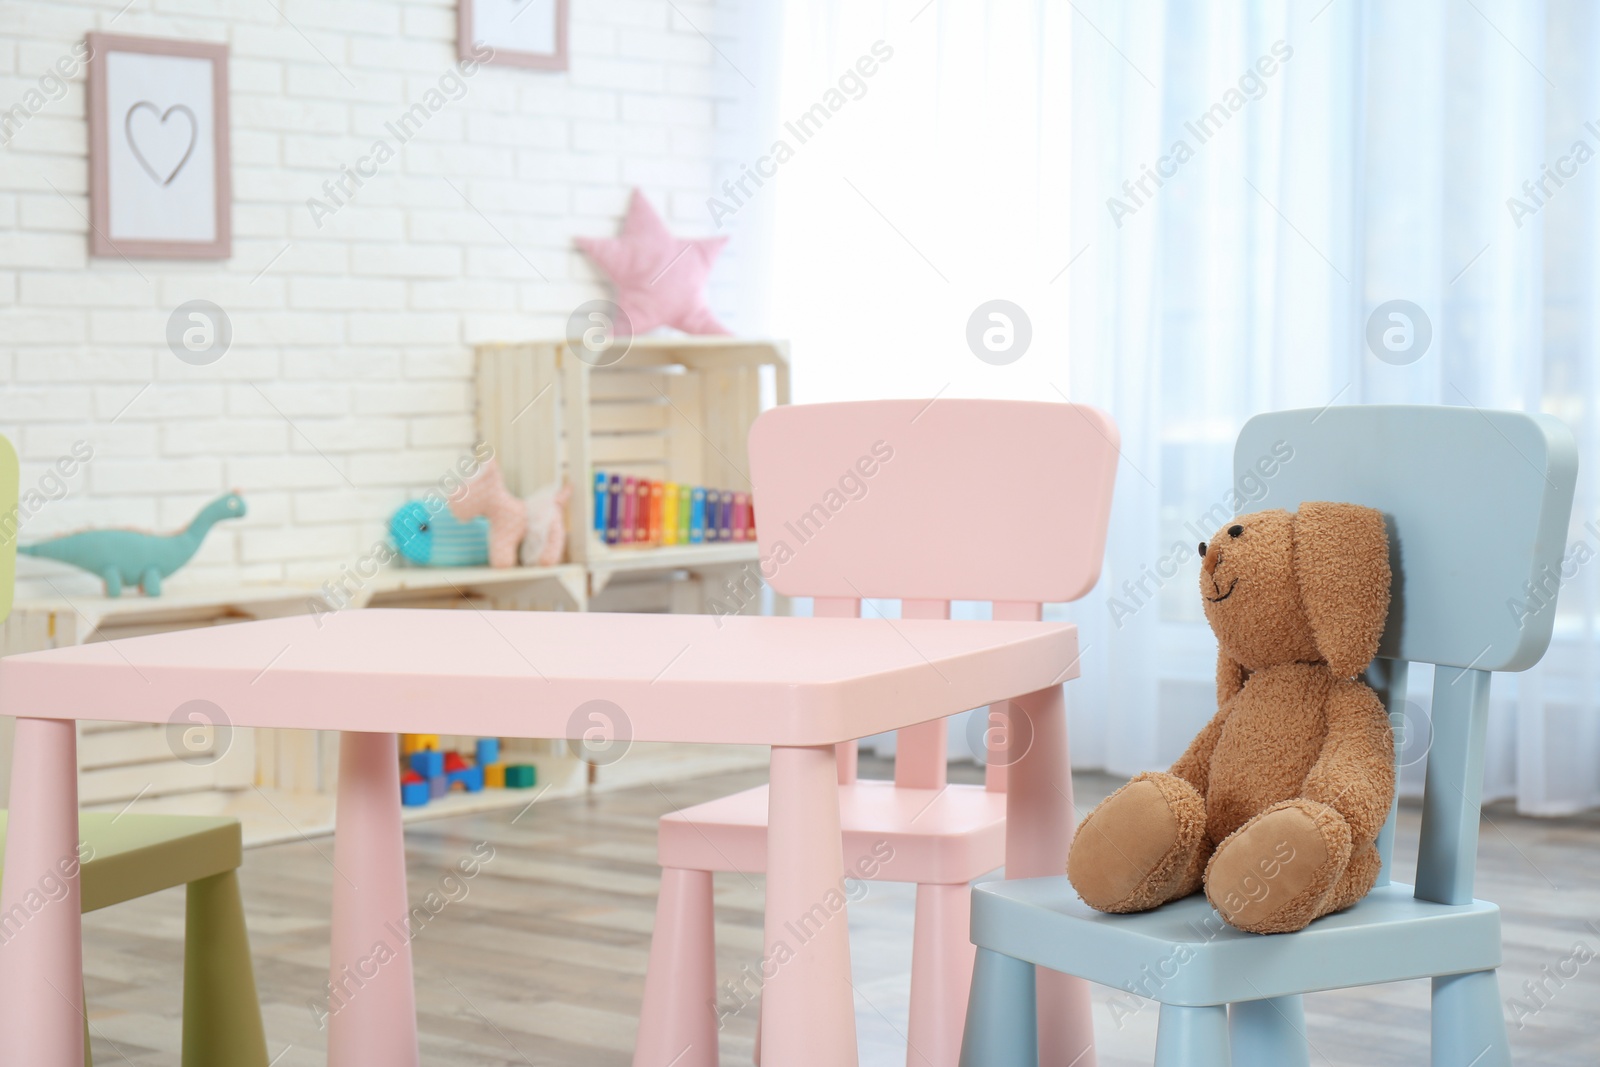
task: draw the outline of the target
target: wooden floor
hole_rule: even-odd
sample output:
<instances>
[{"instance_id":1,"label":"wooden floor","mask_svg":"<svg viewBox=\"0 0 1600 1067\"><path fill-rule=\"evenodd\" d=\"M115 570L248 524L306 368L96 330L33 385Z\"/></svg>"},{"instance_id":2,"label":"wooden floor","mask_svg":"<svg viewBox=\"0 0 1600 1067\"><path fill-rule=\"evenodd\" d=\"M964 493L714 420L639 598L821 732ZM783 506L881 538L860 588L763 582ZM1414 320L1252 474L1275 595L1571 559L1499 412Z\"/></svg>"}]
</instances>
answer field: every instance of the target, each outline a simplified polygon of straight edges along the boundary
<instances>
[{"instance_id":1,"label":"wooden floor","mask_svg":"<svg viewBox=\"0 0 1600 1067\"><path fill-rule=\"evenodd\" d=\"M470 815L407 828L412 901L433 890L450 899L414 941L423 1060L430 1067L628 1066L656 894L655 819L664 812L756 783L762 773L742 772L534 805L529 811ZM1517 1065L1593 1067L1600 1063L1600 953L1600 814L1562 820L1529 820L1492 808L1483 823L1479 894L1505 907L1506 965L1500 974L1503 998L1525 997L1525 1012L1507 1004ZM324 1064L325 1036L310 1005L326 980L331 841L324 839L258 848L245 854L244 888L271 1053L277 1067ZM178 1063L183 900L176 891L86 916L85 958L95 1060L103 1067ZM912 916L910 888L877 884L850 910L863 1065L902 1065ZM1412 1067L1428 1063L1428 985L1413 983L1307 998L1313 1064ZM761 954L762 879L718 875L719 977L731 979ZM1095 1016L1102 1066L1150 1064L1158 1009L1114 1010L1107 990L1096 991ZM723 1063L749 1064L755 1025L753 1008L731 1015L723 1033ZM1076 790L1081 811L1118 784L1102 776L1080 775ZM1402 871L1414 862L1417 810L1405 809L1399 844ZM492 848L492 857L470 882L445 879L457 861ZM1528 1000L1522 987L1540 981L1548 992Z\"/></svg>"}]
</instances>

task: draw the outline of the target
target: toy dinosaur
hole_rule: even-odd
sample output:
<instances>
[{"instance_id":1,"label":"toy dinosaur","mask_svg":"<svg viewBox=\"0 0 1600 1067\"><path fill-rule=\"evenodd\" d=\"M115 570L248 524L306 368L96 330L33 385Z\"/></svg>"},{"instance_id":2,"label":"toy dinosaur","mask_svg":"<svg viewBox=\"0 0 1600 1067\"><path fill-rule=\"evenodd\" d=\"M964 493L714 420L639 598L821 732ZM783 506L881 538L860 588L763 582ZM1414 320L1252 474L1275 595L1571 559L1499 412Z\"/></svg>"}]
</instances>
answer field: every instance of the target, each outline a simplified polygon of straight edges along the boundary
<instances>
[{"instance_id":1,"label":"toy dinosaur","mask_svg":"<svg viewBox=\"0 0 1600 1067\"><path fill-rule=\"evenodd\" d=\"M220 520L243 517L246 513L245 503L237 493L230 493L207 504L186 528L171 535L120 529L81 531L17 549L23 554L57 560L91 572L103 580L106 597L119 597L124 586L138 585L148 597L160 596L162 579L174 573L193 557L212 526Z\"/></svg>"}]
</instances>

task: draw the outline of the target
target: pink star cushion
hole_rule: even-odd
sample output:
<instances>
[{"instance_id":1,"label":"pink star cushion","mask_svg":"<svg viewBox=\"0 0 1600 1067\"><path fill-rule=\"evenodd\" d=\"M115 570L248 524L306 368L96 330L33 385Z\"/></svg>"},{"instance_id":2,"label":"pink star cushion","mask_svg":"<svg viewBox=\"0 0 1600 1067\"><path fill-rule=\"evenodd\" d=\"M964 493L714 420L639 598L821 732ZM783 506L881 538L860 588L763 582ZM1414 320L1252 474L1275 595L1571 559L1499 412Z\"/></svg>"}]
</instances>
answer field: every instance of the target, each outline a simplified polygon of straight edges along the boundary
<instances>
[{"instance_id":1,"label":"pink star cushion","mask_svg":"<svg viewBox=\"0 0 1600 1067\"><path fill-rule=\"evenodd\" d=\"M672 235L648 200L636 188L632 193L621 236L614 238L577 238L578 246L608 275L616 290L616 301L627 320L616 324L616 335L643 334L663 325L674 327L688 334L729 334L729 330L720 323L706 305L704 289L707 276L728 237L680 238Z\"/></svg>"}]
</instances>

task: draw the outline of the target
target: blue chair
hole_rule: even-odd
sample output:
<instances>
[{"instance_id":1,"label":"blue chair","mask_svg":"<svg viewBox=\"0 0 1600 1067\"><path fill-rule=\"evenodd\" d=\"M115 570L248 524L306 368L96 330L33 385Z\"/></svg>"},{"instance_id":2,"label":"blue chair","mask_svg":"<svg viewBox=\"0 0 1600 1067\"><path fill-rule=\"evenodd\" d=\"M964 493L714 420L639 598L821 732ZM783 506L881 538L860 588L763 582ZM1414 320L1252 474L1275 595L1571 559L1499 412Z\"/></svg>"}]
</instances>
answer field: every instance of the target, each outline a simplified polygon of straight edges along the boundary
<instances>
[{"instance_id":1,"label":"blue chair","mask_svg":"<svg viewBox=\"0 0 1600 1067\"><path fill-rule=\"evenodd\" d=\"M1201 893L1142 914L1110 915L1084 906L1065 876L989 882L974 888L970 930L978 948L960 1063L965 1067L1037 1066L1035 966L1146 996L1160 1003L1156 1067L1308 1067L1301 994L1426 977L1432 978L1432 1067L1508 1067L1511 1053L1495 974L1502 957L1498 906L1472 898L1491 672L1526 670L1540 660L1549 642L1577 471L1576 443L1569 429L1553 417L1455 407L1359 406L1270 413L1249 420L1236 443L1234 471L1241 477L1282 442L1294 449L1257 507L1294 509L1305 500L1347 501L1379 508L1389 520L1394 581L1388 627L1367 678L1392 711L1403 696L1410 661L1436 665L1416 887L1389 881L1395 808L1378 842L1384 871L1366 899L1297 933L1263 936L1228 928Z\"/></svg>"}]
</instances>

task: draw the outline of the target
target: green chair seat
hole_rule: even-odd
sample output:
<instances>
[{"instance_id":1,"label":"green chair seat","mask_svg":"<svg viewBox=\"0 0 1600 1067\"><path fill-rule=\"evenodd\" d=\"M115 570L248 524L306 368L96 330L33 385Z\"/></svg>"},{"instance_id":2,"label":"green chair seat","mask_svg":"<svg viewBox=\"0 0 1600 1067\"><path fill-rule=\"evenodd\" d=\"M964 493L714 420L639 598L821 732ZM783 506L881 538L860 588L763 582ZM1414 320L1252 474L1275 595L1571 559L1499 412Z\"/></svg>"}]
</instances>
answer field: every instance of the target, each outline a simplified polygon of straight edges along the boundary
<instances>
[{"instance_id":1,"label":"green chair seat","mask_svg":"<svg viewBox=\"0 0 1600 1067\"><path fill-rule=\"evenodd\" d=\"M221 817L122 814L83 812L79 817L83 862L81 868L82 911L86 913L238 869L242 861L241 829L237 820ZM0 851L4 846L8 813L0 809Z\"/></svg>"},{"instance_id":2,"label":"green chair seat","mask_svg":"<svg viewBox=\"0 0 1600 1067\"><path fill-rule=\"evenodd\" d=\"M183 1001L183 1067L267 1067L266 1048L236 872L242 861L241 827L237 820L225 817L79 813L81 855L80 886L82 912L88 912L181 886L187 886ZM0 855L3 851L8 812L0 809ZM86 1018L85 1067L92 1067Z\"/></svg>"}]
</instances>

